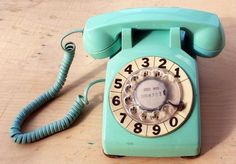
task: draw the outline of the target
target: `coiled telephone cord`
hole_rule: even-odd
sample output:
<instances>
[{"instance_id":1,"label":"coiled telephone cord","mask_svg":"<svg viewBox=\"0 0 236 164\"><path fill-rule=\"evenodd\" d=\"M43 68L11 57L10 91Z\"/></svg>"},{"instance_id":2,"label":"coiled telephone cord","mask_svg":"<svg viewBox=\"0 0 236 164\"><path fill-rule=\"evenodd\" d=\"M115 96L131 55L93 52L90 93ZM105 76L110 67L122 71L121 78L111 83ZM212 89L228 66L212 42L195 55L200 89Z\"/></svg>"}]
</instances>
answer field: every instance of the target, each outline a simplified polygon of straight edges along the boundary
<instances>
[{"instance_id":1,"label":"coiled telephone cord","mask_svg":"<svg viewBox=\"0 0 236 164\"><path fill-rule=\"evenodd\" d=\"M70 127L75 121L83 110L86 104L88 104L88 91L93 85L97 83L104 82L106 79L99 79L92 82L85 88L83 95L78 95L74 103L65 117L59 120L50 123L34 130L26 133L22 132L21 128L26 118L35 111L41 107L46 103L51 100L55 98L55 97L60 91L62 89L67 77L68 72L74 57L76 47L73 42L67 42L64 47L62 43L64 38L73 33L79 32L83 33L83 30L76 30L66 34L61 40L61 45L64 51L64 57L58 73L57 78L55 82L51 88L36 98L22 109L15 119L10 129L10 134L13 139L16 143L21 144L31 143L64 130Z\"/></svg>"}]
</instances>

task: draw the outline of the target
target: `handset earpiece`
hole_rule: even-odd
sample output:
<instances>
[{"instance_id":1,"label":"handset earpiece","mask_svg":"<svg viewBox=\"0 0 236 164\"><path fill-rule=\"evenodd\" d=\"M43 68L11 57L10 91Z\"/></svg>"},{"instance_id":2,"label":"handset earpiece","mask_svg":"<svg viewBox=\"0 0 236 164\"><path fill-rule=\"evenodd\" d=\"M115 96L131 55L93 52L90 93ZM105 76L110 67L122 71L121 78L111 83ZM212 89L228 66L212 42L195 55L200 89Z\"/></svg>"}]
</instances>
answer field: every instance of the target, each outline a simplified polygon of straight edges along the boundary
<instances>
[{"instance_id":1,"label":"handset earpiece","mask_svg":"<svg viewBox=\"0 0 236 164\"><path fill-rule=\"evenodd\" d=\"M220 23L219 21L218 27L220 28L215 28L209 27L201 29L200 30L195 32L193 38L193 46L194 52L198 55L202 57L213 57L217 55L221 52L224 47L225 43L224 35L224 31L223 31Z\"/></svg>"}]
</instances>

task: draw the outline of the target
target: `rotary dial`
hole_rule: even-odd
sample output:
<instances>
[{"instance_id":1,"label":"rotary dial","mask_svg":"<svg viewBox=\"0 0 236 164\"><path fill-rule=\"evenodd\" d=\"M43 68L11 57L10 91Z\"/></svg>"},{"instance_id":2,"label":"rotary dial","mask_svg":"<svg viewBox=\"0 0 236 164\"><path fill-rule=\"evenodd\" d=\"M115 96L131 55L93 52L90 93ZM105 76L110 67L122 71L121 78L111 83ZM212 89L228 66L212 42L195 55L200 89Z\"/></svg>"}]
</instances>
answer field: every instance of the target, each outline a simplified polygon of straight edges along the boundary
<instances>
[{"instance_id":1,"label":"rotary dial","mask_svg":"<svg viewBox=\"0 0 236 164\"><path fill-rule=\"evenodd\" d=\"M169 133L181 126L181 125L187 118L191 109L193 93L191 83L183 69L175 63L166 59L157 57L146 57L137 59L129 63L121 69L114 79L110 91L110 103L113 114L122 127L126 128L128 131L137 135L150 137L159 136Z\"/></svg>"}]
</instances>

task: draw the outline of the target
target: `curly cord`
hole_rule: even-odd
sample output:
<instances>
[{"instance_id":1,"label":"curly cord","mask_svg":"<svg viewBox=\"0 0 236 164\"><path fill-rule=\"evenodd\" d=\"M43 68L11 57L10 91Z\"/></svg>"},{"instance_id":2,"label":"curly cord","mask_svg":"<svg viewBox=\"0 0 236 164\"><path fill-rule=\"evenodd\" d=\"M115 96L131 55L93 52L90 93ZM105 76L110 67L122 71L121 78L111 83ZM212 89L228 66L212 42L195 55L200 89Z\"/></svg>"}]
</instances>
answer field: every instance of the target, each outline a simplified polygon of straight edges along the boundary
<instances>
[{"instance_id":1,"label":"curly cord","mask_svg":"<svg viewBox=\"0 0 236 164\"><path fill-rule=\"evenodd\" d=\"M15 119L10 129L10 135L16 143L21 144L31 143L64 130L70 127L78 117L83 110L85 105L88 104L88 91L93 85L97 83L104 82L105 79L96 80L90 83L86 88L83 96L81 95L77 96L77 97L69 112L65 116L65 117L61 119L48 124L41 127L35 130L28 132L24 133L21 131L21 127L27 117L32 113L38 109L47 102L53 99L59 92L62 88L66 80L67 75L71 64L73 60L75 52L75 43L70 42L63 46L64 52L64 56L58 75L56 80L53 86L47 91L42 94L36 98L30 103L24 107ZM63 41L65 37L61 40ZM69 34L65 35L68 36ZM62 46L62 41L61 44Z\"/></svg>"},{"instance_id":2,"label":"curly cord","mask_svg":"<svg viewBox=\"0 0 236 164\"><path fill-rule=\"evenodd\" d=\"M65 34L64 35L61 39L61 40L60 44L62 49L65 51L66 50L64 45L63 47L63 42L65 38L74 33L83 33L83 29L75 29L77 30L73 30Z\"/></svg>"}]
</instances>

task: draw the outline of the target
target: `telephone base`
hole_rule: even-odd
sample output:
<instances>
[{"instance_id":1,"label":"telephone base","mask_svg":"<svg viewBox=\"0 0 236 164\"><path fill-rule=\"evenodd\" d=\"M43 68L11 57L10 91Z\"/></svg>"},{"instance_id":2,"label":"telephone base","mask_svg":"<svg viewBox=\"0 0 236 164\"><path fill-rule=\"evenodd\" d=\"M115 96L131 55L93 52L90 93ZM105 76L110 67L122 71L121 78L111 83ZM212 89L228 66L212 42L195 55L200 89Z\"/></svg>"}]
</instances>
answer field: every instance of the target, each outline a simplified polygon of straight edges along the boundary
<instances>
[{"instance_id":1,"label":"telephone base","mask_svg":"<svg viewBox=\"0 0 236 164\"><path fill-rule=\"evenodd\" d=\"M169 32L160 33L159 31L154 31L145 36L145 38L140 41L132 48L123 49L109 61L107 66L106 85L104 96L103 125L103 132L102 143L104 151L108 154L127 156L154 157L170 157L193 156L198 155L200 151L200 114L199 93L197 69L197 64L195 59L180 49L176 48L169 48ZM131 119L131 120L127 117L122 120L123 112L123 105L121 102L119 107L114 107L116 102L110 101L119 96L111 96L113 95L118 95L123 91L110 92L112 87L115 88L113 82L119 71L123 76L118 78L128 77L124 68L129 62L133 69L140 67L139 63L139 59L144 57L149 59L150 63L153 58L153 65L158 63L157 58L162 58L177 63L174 65L179 65L187 74L192 86L193 96L189 95L189 99L194 98L193 103L184 111L186 111L182 116L178 115L179 126L173 130L173 126L170 125L170 121L167 121L162 127L163 135L157 136L147 136L149 135L156 134L151 131L156 129L143 123L141 130L137 132L143 135L138 135L135 131L135 120ZM174 68L173 63L168 70ZM191 89L185 92L190 93ZM184 122L180 123L182 119Z\"/></svg>"}]
</instances>

